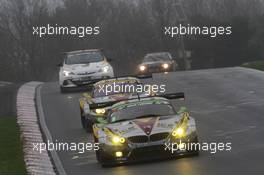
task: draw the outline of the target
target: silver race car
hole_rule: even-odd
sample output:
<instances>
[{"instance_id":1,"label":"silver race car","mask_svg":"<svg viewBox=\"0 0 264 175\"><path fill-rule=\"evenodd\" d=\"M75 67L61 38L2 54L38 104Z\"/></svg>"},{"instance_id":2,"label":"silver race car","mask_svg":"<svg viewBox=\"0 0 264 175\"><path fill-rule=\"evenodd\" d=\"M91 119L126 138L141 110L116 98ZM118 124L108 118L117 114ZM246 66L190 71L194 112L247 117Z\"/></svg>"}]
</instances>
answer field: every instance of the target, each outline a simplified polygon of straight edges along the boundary
<instances>
[{"instance_id":1,"label":"silver race car","mask_svg":"<svg viewBox=\"0 0 264 175\"><path fill-rule=\"evenodd\" d=\"M166 52L160 52L156 53L151 53L146 55L141 63L137 68L137 74L141 74L142 75L152 73L154 73L169 72L174 71L178 68L178 64L176 62L172 57L170 53Z\"/></svg>"}]
</instances>

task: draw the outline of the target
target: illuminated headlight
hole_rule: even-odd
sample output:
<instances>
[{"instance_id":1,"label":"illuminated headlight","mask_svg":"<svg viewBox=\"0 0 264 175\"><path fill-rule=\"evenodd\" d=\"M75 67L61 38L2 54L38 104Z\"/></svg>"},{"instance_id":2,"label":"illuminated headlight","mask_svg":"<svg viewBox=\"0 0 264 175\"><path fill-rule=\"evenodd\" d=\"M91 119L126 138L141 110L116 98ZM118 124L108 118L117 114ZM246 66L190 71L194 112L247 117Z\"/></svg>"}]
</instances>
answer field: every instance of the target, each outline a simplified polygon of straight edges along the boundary
<instances>
[{"instance_id":1,"label":"illuminated headlight","mask_svg":"<svg viewBox=\"0 0 264 175\"><path fill-rule=\"evenodd\" d=\"M113 136L115 137L112 137L112 142L115 144L121 144L125 143L125 138L117 136Z\"/></svg>"},{"instance_id":2,"label":"illuminated headlight","mask_svg":"<svg viewBox=\"0 0 264 175\"><path fill-rule=\"evenodd\" d=\"M122 157L123 155L124 154L120 151L119 151L115 153L115 156L118 157Z\"/></svg>"},{"instance_id":3,"label":"illuminated headlight","mask_svg":"<svg viewBox=\"0 0 264 175\"><path fill-rule=\"evenodd\" d=\"M176 129L172 132L172 136L180 138L184 137L185 133L183 128L178 128Z\"/></svg>"},{"instance_id":4,"label":"illuminated headlight","mask_svg":"<svg viewBox=\"0 0 264 175\"><path fill-rule=\"evenodd\" d=\"M142 65L139 67L140 71L145 71L146 70L146 66Z\"/></svg>"},{"instance_id":5,"label":"illuminated headlight","mask_svg":"<svg viewBox=\"0 0 264 175\"><path fill-rule=\"evenodd\" d=\"M67 77L73 75L74 75L74 73L69 71L64 70L63 73L63 75Z\"/></svg>"},{"instance_id":6,"label":"illuminated headlight","mask_svg":"<svg viewBox=\"0 0 264 175\"><path fill-rule=\"evenodd\" d=\"M169 64L165 63L163 65L162 63L162 67L165 69L168 69L169 68Z\"/></svg>"},{"instance_id":7,"label":"illuminated headlight","mask_svg":"<svg viewBox=\"0 0 264 175\"><path fill-rule=\"evenodd\" d=\"M107 72L109 71L110 67L108 66L104 66L101 70L100 68L100 72L108 73Z\"/></svg>"},{"instance_id":8,"label":"illuminated headlight","mask_svg":"<svg viewBox=\"0 0 264 175\"><path fill-rule=\"evenodd\" d=\"M107 111L103 108L99 109L97 109L94 111L98 114L105 114L106 112Z\"/></svg>"}]
</instances>

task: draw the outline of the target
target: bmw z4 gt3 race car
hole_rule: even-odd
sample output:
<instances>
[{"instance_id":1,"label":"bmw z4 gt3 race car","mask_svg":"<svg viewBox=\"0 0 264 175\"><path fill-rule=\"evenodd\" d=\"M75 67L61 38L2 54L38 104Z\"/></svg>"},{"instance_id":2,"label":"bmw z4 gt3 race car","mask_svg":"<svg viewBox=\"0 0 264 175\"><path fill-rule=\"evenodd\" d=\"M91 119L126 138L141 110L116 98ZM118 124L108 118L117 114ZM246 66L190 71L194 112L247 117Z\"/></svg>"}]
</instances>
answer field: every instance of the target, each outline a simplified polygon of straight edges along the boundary
<instances>
[{"instance_id":1,"label":"bmw z4 gt3 race car","mask_svg":"<svg viewBox=\"0 0 264 175\"><path fill-rule=\"evenodd\" d=\"M94 50L86 50L74 51L65 53L64 60L62 64L60 65L59 80L61 92L66 92L66 89L89 85L99 81L102 79L106 78L110 78L114 77L114 73L112 67L103 54L101 50L97 49L92 49Z\"/></svg>"},{"instance_id":2,"label":"bmw z4 gt3 race car","mask_svg":"<svg viewBox=\"0 0 264 175\"><path fill-rule=\"evenodd\" d=\"M194 118L190 117L185 107L182 107L177 113L173 107L169 100L170 99L184 98L184 93L176 93L174 94L166 94L162 96L138 98L124 101L114 104L108 114L106 120L96 124L93 127L93 131L95 142L100 144L99 145L100 150L96 151L97 160L104 166L109 165L113 165L143 160L151 160L159 158L172 158L178 155L198 155L199 151L195 146L198 142L198 138L196 128L196 124ZM193 142L195 145L190 147L184 146Z\"/></svg>"},{"instance_id":3,"label":"bmw z4 gt3 race car","mask_svg":"<svg viewBox=\"0 0 264 175\"><path fill-rule=\"evenodd\" d=\"M112 104L118 101L120 101L138 97L139 96L143 97L153 95L153 93L151 92L145 92L139 93L132 91L125 92L121 91L115 91L111 90L111 92L107 93L106 92L106 88L101 88L103 87L107 87L114 88L114 86L125 87L129 87L129 88L138 86L139 85L143 85L140 79L135 77L118 77L120 78L116 78L104 80L98 82L94 84L91 91L83 94L83 97L79 99L80 112L82 125L84 129L88 132L92 132L92 125L102 118L106 117L108 113L108 111ZM99 106L96 108L91 109L91 105L95 104L97 103L104 103L104 106ZM146 76L144 77L139 77L142 78L150 78L153 76Z\"/></svg>"}]
</instances>

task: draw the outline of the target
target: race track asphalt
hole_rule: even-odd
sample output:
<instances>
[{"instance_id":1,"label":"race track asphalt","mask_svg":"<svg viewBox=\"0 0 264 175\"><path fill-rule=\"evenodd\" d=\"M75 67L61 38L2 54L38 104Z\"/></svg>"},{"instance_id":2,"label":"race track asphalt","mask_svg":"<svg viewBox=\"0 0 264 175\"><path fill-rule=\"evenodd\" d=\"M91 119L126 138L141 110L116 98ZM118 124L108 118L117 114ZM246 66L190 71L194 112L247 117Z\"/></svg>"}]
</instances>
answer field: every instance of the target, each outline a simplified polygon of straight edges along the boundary
<instances>
[{"instance_id":1,"label":"race track asphalt","mask_svg":"<svg viewBox=\"0 0 264 175\"><path fill-rule=\"evenodd\" d=\"M235 174L242 175L246 175L250 174L257 175L263 174L264 170L264 72L236 67L232 68L213 69L181 72L177 72L166 74L155 74L153 78L145 81L151 83L165 84L168 92L176 92L183 91L186 95L186 105L190 108L191 116L196 119L200 142L232 142L232 151L219 151L214 154L207 151L202 151L198 157L189 157L172 160L166 160L129 165L107 168L103 168L97 163L94 152L89 151L83 154L69 151L59 151L58 154L64 168L68 175L133 175L158 175L162 174L171 175L231 175ZM58 82L50 82L42 85L41 94L46 123L54 141L67 142L92 142L91 138L81 127L79 112L78 99L82 93L76 93L60 94ZM174 104L177 109L179 104L175 102Z\"/></svg>"}]
</instances>

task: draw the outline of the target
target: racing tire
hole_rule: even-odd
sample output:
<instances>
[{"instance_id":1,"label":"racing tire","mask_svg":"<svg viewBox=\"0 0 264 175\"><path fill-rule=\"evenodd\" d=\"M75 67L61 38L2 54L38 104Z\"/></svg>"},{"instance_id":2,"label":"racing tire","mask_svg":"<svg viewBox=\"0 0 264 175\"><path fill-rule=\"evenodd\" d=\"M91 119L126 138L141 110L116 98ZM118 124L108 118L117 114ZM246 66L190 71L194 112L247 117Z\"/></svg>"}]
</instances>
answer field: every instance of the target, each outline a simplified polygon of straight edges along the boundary
<instances>
[{"instance_id":1,"label":"racing tire","mask_svg":"<svg viewBox=\"0 0 264 175\"><path fill-rule=\"evenodd\" d=\"M85 116L83 115L84 113L82 109L80 108L81 124L83 129L85 129Z\"/></svg>"},{"instance_id":2,"label":"racing tire","mask_svg":"<svg viewBox=\"0 0 264 175\"><path fill-rule=\"evenodd\" d=\"M98 143L98 139L93 135L94 141L94 143Z\"/></svg>"},{"instance_id":3,"label":"racing tire","mask_svg":"<svg viewBox=\"0 0 264 175\"><path fill-rule=\"evenodd\" d=\"M85 129L85 119L82 115L81 117L81 120L82 128Z\"/></svg>"},{"instance_id":4,"label":"racing tire","mask_svg":"<svg viewBox=\"0 0 264 175\"><path fill-rule=\"evenodd\" d=\"M190 151L193 156L199 156L199 150L200 149L196 150L192 148L192 150ZM198 136L196 136L193 141L192 143L199 143Z\"/></svg>"},{"instance_id":5,"label":"racing tire","mask_svg":"<svg viewBox=\"0 0 264 175\"><path fill-rule=\"evenodd\" d=\"M93 129L92 126L93 126L92 122L87 119L86 118L83 114L83 110L81 108L80 110L81 120L82 128L86 130L87 133L91 133Z\"/></svg>"},{"instance_id":6,"label":"racing tire","mask_svg":"<svg viewBox=\"0 0 264 175\"><path fill-rule=\"evenodd\" d=\"M84 129L85 129L87 133L91 133L93 131L93 127L91 126L93 126L92 122L87 119L84 117Z\"/></svg>"},{"instance_id":7,"label":"racing tire","mask_svg":"<svg viewBox=\"0 0 264 175\"><path fill-rule=\"evenodd\" d=\"M96 152L95 150L96 156L96 158L99 163L101 162L99 150L97 150Z\"/></svg>"},{"instance_id":8,"label":"racing tire","mask_svg":"<svg viewBox=\"0 0 264 175\"><path fill-rule=\"evenodd\" d=\"M100 149L96 151L96 157L98 162L102 164L100 165L104 165L106 160L104 158L102 154L102 151Z\"/></svg>"},{"instance_id":9,"label":"racing tire","mask_svg":"<svg viewBox=\"0 0 264 175\"><path fill-rule=\"evenodd\" d=\"M96 151L96 156L97 160L101 165L103 167L107 167L114 166L117 164L109 160L109 158L107 158L107 157L103 155L102 151L100 151L100 149Z\"/></svg>"},{"instance_id":10,"label":"racing tire","mask_svg":"<svg viewBox=\"0 0 264 175\"><path fill-rule=\"evenodd\" d=\"M66 93L67 91L68 90L64 87L60 86L60 92L62 93Z\"/></svg>"}]
</instances>

